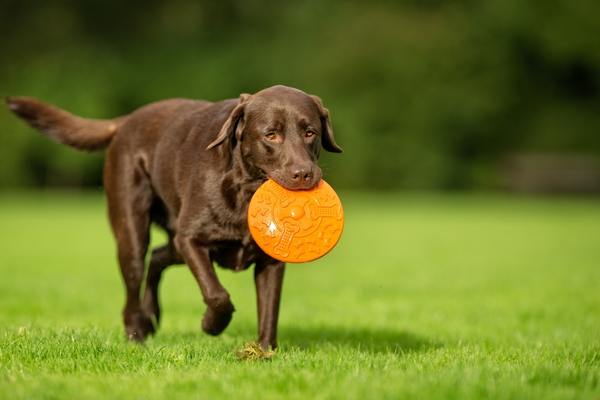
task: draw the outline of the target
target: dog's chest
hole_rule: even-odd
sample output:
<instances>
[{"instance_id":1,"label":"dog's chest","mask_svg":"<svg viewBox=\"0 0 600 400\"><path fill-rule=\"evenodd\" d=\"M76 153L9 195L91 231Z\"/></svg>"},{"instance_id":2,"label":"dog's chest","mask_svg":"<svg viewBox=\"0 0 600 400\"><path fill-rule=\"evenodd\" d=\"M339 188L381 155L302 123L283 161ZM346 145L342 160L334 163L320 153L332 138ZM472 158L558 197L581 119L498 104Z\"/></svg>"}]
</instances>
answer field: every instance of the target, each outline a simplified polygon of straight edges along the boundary
<instances>
[{"instance_id":1,"label":"dog's chest","mask_svg":"<svg viewBox=\"0 0 600 400\"><path fill-rule=\"evenodd\" d=\"M198 217L192 224L195 236L208 245L212 260L223 267L235 270L243 270L247 268L264 254L252 239L247 223L247 212L250 199L260 182L253 181L245 185L236 183L226 175L220 184L221 190L213 190L215 197L209 197L204 206L198 209ZM213 187L219 187L218 183Z\"/></svg>"},{"instance_id":2,"label":"dog's chest","mask_svg":"<svg viewBox=\"0 0 600 400\"><path fill-rule=\"evenodd\" d=\"M214 244L210 252L212 260L216 262L222 267L239 271L247 268L257 260L260 250L253 240L247 241L228 241L218 242Z\"/></svg>"},{"instance_id":3,"label":"dog's chest","mask_svg":"<svg viewBox=\"0 0 600 400\"><path fill-rule=\"evenodd\" d=\"M235 270L243 270L247 268L256 261L258 255L262 253L252 238L246 222L245 214L247 213L246 207L241 207L242 211L233 215L229 215L224 219L222 214L218 217L213 215L210 233L211 251L211 258L223 267Z\"/></svg>"}]
</instances>

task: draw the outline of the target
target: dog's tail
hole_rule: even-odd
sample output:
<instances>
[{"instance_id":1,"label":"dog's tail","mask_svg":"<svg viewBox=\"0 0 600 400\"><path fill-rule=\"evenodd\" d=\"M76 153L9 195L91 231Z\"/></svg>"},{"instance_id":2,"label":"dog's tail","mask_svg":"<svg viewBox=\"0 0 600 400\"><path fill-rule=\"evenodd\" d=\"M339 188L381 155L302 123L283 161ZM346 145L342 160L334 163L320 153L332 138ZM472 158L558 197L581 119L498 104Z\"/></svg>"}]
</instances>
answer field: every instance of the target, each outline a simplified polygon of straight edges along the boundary
<instances>
[{"instance_id":1,"label":"dog's tail","mask_svg":"<svg viewBox=\"0 0 600 400\"><path fill-rule=\"evenodd\" d=\"M56 141L70 146L80 150L92 151L106 148L118 129L125 117L105 120L95 119L88 119L76 116L63 110L30 97L7 97L6 101L9 108L33 127L44 133Z\"/></svg>"}]
</instances>

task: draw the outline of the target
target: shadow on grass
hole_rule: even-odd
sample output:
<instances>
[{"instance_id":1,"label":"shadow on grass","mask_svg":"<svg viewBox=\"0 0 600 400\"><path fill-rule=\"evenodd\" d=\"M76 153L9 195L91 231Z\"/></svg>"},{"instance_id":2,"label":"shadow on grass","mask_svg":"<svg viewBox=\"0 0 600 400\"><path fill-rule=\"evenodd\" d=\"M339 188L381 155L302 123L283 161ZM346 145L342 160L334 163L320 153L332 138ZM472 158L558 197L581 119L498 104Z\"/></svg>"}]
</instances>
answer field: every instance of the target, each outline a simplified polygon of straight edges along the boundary
<instances>
[{"instance_id":1,"label":"shadow on grass","mask_svg":"<svg viewBox=\"0 0 600 400\"><path fill-rule=\"evenodd\" d=\"M405 331L399 331L384 329L367 328L359 327L355 328L326 326L318 327L281 327L279 335L279 343L285 346L296 346L302 348L312 348L329 346L342 347L364 352L377 353L403 353L421 351L442 347L442 345Z\"/></svg>"},{"instance_id":2,"label":"shadow on grass","mask_svg":"<svg viewBox=\"0 0 600 400\"><path fill-rule=\"evenodd\" d=\"M377 354L393 353L402 354L413 352L421 352L442 347L442 344L406 331L360 327L332 326L281 326L278 333L279 343L282 348L298 348L304 350L315 350L329 347L340 348L350 351L356 351ZM218 337L207 336L199 329L195 331L162 331L157 335L158 343L195 343L199 341L215 341L215 344L219 342ZM256 339L256 329L251 326L239 326L232 330L226 331L225 334L229 339L239 343L251 341Z\"/></svg>"}]
</instances>

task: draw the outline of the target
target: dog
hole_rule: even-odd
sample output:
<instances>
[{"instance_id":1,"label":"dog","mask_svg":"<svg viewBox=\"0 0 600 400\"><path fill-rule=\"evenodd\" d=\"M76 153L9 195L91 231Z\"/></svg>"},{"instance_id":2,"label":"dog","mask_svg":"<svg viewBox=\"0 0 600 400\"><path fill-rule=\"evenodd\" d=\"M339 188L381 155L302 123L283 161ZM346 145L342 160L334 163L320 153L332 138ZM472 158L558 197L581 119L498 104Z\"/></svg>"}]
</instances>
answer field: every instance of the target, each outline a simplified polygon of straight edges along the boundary
<instances>
[{"instance_id":1,"label":"dog","mask_svg":"<svg viewBox=\"0 0 600 400\"><path fill-rule=\"evenodd\" d=\"M239 98L215 102L184 99L169 99L144 106L127 115L108 120L85 119L30 97L10 97L6 99L9 108L32 126L58 142L86 152L107 149L103 177L108 206L109 219L116 242L118 258L126 293L123 320L127 339L139 342L155 332L160 321L158 289L162 273L168 266L184 263L189 267L199 286L206 307L201 326L208 335L219 335L230 323L234 309L229 294L219 281L213 263L237 271L245 270L253 264L258 314L258 342L264 350L277 348L277 325L285 264L265 254L254 242L249 232L246 218L249 201L258 187L269 178L291 190L311 189L319 182L323 174L317 163L321 149L337 153L343 151L335 141L328 111L319 98L294 88L278 85L251 94L241 94ZM166 230L169 242L152 250L143 296L141 292L151 223Z\"/></svg>"}]
</instances>

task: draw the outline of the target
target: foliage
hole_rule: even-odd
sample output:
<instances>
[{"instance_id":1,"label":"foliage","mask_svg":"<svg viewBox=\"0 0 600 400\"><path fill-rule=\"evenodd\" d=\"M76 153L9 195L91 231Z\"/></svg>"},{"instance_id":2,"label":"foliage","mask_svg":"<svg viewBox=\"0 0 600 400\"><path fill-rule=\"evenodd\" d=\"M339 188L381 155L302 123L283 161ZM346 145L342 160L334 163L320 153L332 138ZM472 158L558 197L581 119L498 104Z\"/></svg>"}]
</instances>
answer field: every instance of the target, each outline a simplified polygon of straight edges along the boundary
<instances>
[{"instance_id":1,"label":"foliage","mask_svg":"<svg viewBox=\"0 0 600 400\"><path fill-rule=\"evenodd\" d=\"M280 82L321 96L332 112L335 131L346 152L341 156L325 155L326 175L339 187L388 188L464 188L497 186L499 164L507 154L521 151L600 154L600 26L597 22L600 4L591 0L531 2L512 0L469 1L425 0L364 2L352 1L207 1L59 1L36 3L11 0L0 3L0 47L4 62L0 64L0 95L21 94L37 96L85 116L106 117L126 113L150 101L171 97L188 97L214 100L235 97L241 92L252 92ZM90 157L42 140L4 110L0 111L1 148L0 185L100 185L101 156Z\"/></svg>"}]
</instances>

